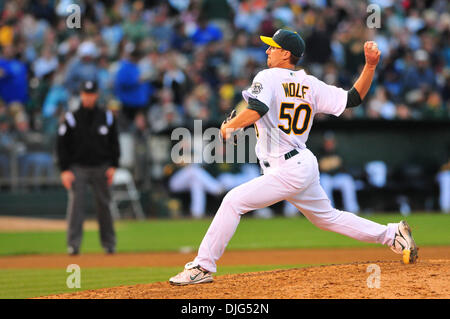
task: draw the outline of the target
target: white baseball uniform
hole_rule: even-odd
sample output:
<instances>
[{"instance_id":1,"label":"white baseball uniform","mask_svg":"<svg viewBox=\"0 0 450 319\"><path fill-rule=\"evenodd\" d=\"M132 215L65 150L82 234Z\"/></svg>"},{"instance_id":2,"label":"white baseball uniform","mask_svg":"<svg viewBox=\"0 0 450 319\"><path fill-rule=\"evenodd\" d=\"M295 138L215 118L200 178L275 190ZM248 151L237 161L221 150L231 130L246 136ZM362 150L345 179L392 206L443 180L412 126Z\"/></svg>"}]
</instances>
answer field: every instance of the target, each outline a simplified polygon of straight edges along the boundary
<instances>
[{"instance_id":1,"label":"white baseball uniform","mask_svg":"<svg viewBox=\"0 0 450 319\"><path fill-rule=\"evenodd\" d=\"M296 71L280 68L271 68L262 71L257 74L251 87L243 92L243 96L246 101L250 98L256 99L265 104L269 109L255 124L257 135L256 153L260 161L264 174L231 190L224 198L199 248L198 254L194 262L209 271L216 272L216 261L220 258L239 223L241 216L247 212L268 206L282 200L287 200L300 210L312 223L322 229L336 232L361 241L391 245L393 241L398 224L381 225L347 212L334 209L319 182L319 173L317 160L311 151L306 148L306 143L315 113L331 114L338 116L345 110L347 101L347 91L328 85L301 70ZM298 154L291 157L284 155L296 149Z\"/></svg>"}]
</instances>

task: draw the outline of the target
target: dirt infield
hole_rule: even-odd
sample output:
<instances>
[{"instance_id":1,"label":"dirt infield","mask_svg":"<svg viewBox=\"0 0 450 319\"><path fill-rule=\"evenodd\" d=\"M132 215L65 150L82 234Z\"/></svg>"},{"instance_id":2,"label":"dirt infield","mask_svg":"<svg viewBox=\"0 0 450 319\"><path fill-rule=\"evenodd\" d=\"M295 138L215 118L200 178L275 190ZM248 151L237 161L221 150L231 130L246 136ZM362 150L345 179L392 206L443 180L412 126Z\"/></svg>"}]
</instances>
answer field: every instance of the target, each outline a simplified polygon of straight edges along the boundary
<instances>
[{"instance_id":1,"label":"dirt infield","mask_svg":"<svg viewBox=\"0 0 450 319\"><path fill-rule=\"evenodd\" d=\"M57 220L40 218L18 217L14 217L0 216L0 231L3 232L31 231L65 231L67 228L67 224L65 220ZM84 225L85 230L95 230L99 228L96 222L91 220L87 220Z\"/></svg>"},{"instance_id":2,"label":"dirt infield","mask_svg":"<svg viewBox=\"0 0 450 319\"><path fill-rule=\"evenodd\" d=\"M263 272L218 276L213 283L179 287L171 286L166 282L92 290L71 294L65 294L43 297L55 299L70 298L84 298L89 299L112 298L135 299L139 298L156 299L225 299L229 298L268 299L288 299L311 298L317 299L346 298L388 298L392 299L415 298L450 298L450 260L425 260L413 265L404 265L400 262L384 261L313 267L300 269L278 270ZM374 286L375 282L367 279L372 273L367 272L368 266L373 263L377 264L380 268L380 288L368 288L368 281Z\"/></svg>"}]
</instances>

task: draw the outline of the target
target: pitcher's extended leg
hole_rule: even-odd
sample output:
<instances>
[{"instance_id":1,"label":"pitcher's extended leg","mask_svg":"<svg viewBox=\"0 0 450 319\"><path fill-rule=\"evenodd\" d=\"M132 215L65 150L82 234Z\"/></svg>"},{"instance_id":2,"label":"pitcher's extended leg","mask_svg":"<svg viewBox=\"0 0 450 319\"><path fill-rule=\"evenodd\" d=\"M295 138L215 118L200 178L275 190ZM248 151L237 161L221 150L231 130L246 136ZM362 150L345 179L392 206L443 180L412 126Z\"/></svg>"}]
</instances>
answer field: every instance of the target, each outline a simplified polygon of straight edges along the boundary
<instances>
[{"instance_id":1,"label":"pitcher's extended leg","mask_svg":"<svg viewBox=\"0 0 450 319\"><path fill-rule=\"evenodd\" d=\"M292 188L286 187L280 179L272 174L268 174L254 179L231 190L224 198L199 248L198 256L195 258L194 263L211 272L216 272L216 262L222 255L229 241L234 234L240 221L241 215L253 210L269 206L289 196L294 190Z\"/></svg>"},{"instance_id":2,"label":"pitcher's extended leg","mask_svg":"<svg viewBox=\"0 0 450 319\"><path fill-rule=\"evenodd\" d=\"M338 210L333 208L324 191L317 180L302 192L288 199L293 204L315 225L321 229L335 232L362 241L372 243L378 243L388 245L392 244L398 224L394 224L382 225L347 212Z\"/></svg>"}]
</instances>

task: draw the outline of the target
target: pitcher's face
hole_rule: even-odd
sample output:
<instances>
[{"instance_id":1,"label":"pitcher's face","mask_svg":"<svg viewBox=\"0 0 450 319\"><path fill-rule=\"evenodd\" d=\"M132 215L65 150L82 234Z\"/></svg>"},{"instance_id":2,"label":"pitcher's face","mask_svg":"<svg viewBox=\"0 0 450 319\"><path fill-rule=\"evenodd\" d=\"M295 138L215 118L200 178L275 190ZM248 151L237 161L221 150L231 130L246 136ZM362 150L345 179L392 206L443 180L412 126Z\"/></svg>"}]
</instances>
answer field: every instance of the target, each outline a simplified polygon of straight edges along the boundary
<instances>
[{"instance_id":1,"label":"pitcher's face","mask_svg":"<svg viewBox=\"0 0 450 319\"><path fill-rule=\"evenodd\" d=\"M267 66L270 68L276 67L280 65L287 59L289 59L289 54L290 52L283 49L271 46L266 50L267 58Z\"/></svg>"}]
</instances>

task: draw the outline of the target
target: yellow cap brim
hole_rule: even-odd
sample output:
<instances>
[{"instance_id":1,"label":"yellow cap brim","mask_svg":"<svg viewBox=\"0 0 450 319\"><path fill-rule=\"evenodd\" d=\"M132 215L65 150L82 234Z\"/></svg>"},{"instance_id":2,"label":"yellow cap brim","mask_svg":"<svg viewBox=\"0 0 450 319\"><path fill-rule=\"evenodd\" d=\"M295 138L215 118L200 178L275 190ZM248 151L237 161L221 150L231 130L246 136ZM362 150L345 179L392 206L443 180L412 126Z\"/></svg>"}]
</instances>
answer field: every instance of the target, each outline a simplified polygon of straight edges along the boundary
<instances>
[{"instance_id":1,"label":"yellow cap brim","mask_svg":"<svg viewBox=\"0 0 450 319\"><path fill-rule=\"evenodd\" d=\"M265 36L260 36L261 41L270 46L278 48L281 48L281 46L276 43L272 38Z\"/></svg>"}]
</instances>

